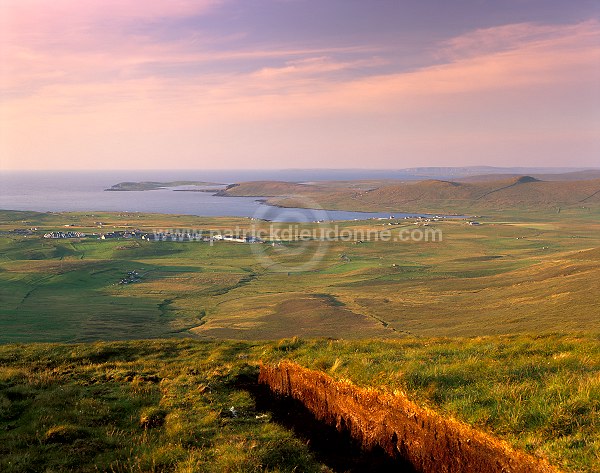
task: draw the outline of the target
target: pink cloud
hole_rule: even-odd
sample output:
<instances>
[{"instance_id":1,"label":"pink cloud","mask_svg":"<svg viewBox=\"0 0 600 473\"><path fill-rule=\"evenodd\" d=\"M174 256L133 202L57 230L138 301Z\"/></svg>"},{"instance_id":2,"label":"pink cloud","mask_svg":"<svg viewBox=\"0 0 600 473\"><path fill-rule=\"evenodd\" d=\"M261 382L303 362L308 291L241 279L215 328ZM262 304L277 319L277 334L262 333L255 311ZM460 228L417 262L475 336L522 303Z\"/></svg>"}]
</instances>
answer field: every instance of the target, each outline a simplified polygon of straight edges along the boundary
<instances>
[{"instance_id":1,"label":"pink cloud","mask_svg":"<svg viewBox=\"0 0 600 473\"><path fill-rule=\"evenodd\" d=\"M183 17L205 13L223 2L223 0L178 0L141 2L137 0L54 0L50 2L43 0L3 0L3 25L7 28L4 33L20 39L43 37L49 32L54 32L58 39L71 32L80 33L94 29L101 25L106 25L106 21L118 23L124 21L147 20L174 17Z\"/></svg>"},{"instance_id":2,"label":"pink cloud","mask_svg":"<svg viewBox=\"0 0 600 473\"><path fill-rule=\"evenodd\" d=\"M327 56L318 56L316 57L308 57L286 61L285 65L281 67L269 67L261 69L253 74L256 78L266 79L270 79L279 77L308 76L322 75L333 72L352 69L369 68L389 64L389 61L379 57L364 59L359 59L348 61L339 61Z\"/></svg>"},{"instance_id":3,"label":"pink cloud","mask_svg":"<svg viewBox=\"0 0 600 473\"><path fill-rule=\"evenodd\" d=\"M431 156L443 152L457 156L489 150L541 153L543 142L565 154L576 146L597 150L600 145L593 129L598 126L598 89L600 54L600 24L595 20L572 25L552 26L519 24L480 30L441 43L437 56L446 62L412 71L360 76L338 73L373 68L385 63L370 48L291 48L220 51L188 50L186 42L155 44L144 39L132 40L110 54L85 48L52 55L44 49L13 44L3 52L12 60L5 64L4 87L19 92L8 97L1 109L4 126L4 156L14 156L8 166L18 166L25 156L33 163L41 150L56 157L72 155L80 148L102 157L106 166L119 164L109 158L103 143L112 143L128 155L154 159L174 153L186 158L181 167L192 166L198 154L234 158L250 152L274 160L277 154L327 153L351 156L381 150L382 155L410 154ZM252 58L285 58L283 66L262 68L244 73L201 73L172 78L140 71L146 64L199 64L206 61L231 61ZM336 60L334 52L362 53L359 59ZM25 83L31 90L19 90ZM270 163L257 160L254 165Z\"/></svg>"},{"instance_id":4,"label":"pink cloud","mask_svg":"<svg viewBox=\"0 0 600 473\"><path fill-rule=\"evenodd\" d=\"M264 99L262 95L282 97L304 91L301 102L305 104L301 109L306 110L312 107L316 110L343 108L378 108L391 98L406 101L434 101L445 95L468 94L492 90L502 91L544 85L593 82L597 79L597 64L600 54L600 25L594 21L553 29L553 35L544 27L530 26L535 32L524 36L524 25L485 30L490 44L504 43L498 51L485 46L480 54L475 55L470 47L463 57L457 57L449 62L408 72L340 79L330 73L378 66L387 62L378 57L344 61L339 61L323 55L314 57L328 49L285 49L189 53L179 44L151 45L127 45L110 57L100 54L70 54L54 57L45 56L42 52L15 48L11 52L17 67L4 76L10 87L26 81L28 75L44 84L41 94L48 93L54 96L76 97L84 91L86 99L93 90L99 91L92 96L107 98L102 103L110 103L110 97L103 97L104 90L144 90L150 82L157 100L168 100L176 95L192 100L205 98L230 104L239 101L245 103ZM196 76L162 78L149 73L146 77L126 72L147 63L198 64L204 61L227 60L245 58L290 57L308 55L299 59L289 59L282 67L269 67L246 73L203 73ZM484 32L479 32L451 40L455 51L461 51ZM267 114L278 108L260 107Z\"/></svg>"},{"instance_id":5,"label":"pink cloud","mask_svg":"<svg viewBox=\"0 0 600 473\"><path fill-rule=\"evenodd\" d=\"M576 36L580 38L586 31L594 34L598 28L597 21L591 20L579 24L558 26L528 23L511 24L476 30L448 40L443 42L438 53L439 57L449 59L462 59L469 57L517 49L526 45L541 44L547 41L553 41L558 37Z\"/></svg>"},{"instance_id":6,"label":"pink cloud","mask_svg":"<svg viewBox=\"0 0 600 473\"><path fill-rule=\"evenodd\" d=\"M450 44L453 58L445 63L420 69L414 72L377 77L373 80L381 82L381 93L404 91L420 94L450 94L493 89L504 90L537 84L560 83L567 81L598 80L597 66L600 53L600 24L596 21L588 21L576 25L556 26L551 27L521 24L481 30L458 37L442 45L441 51L446 53Z\"/></svg>"},{"instance_id":7,"label":"pink cloud","mask_svg":"<svg viewBox=\"0 0 600 473\"><path fill-rule=\"evenodd\" d=\"M209 79L200 86L189 84L186 94L203 102L205 106L218 108L219 115L230 113L236 117L288 117L298 115L324 116L343 112L388 114L399 106L408 111L449 106L467 109L480 103L482 95L489 101L503 102L503 97L522 96L524 103L540 100L553 104L567 89L580 90L595 90L598 79L597 65L600 61L600 27L597 22L586 22L561 29L554 27L552 36L546 32L542 42L536 34L528 41L521 39L510 42L510 48L503 46L500 51L485 49L480 55L467 54L444 64L421 68L415 71L344 79L330 77L328 73L356 67L356 63L335 61L324 57L301 61L293 61L280 68L272 68L244 75L218 76ZM489 36L504 37L508 28L487 30ZM548 95L540 99L541 92Z\"/></svg>"}]
</instances>

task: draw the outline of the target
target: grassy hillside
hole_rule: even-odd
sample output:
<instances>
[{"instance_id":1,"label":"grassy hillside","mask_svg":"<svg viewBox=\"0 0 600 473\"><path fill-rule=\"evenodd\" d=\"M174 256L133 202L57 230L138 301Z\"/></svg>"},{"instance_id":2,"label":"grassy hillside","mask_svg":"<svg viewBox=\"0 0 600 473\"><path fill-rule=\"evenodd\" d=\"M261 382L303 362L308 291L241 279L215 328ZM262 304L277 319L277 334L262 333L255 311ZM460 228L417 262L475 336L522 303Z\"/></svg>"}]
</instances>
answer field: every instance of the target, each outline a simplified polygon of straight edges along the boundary
<instances>
[{"instance_id":1,"label":"grassy hillside","mask_svg":"<svg viewBox=\"0 0 600 473\"><path fill-rule=\"evenodd\" d=\"M437 180L429 180L414 182L387 183L382 181L373 188L357 190L354 185L332 187L326 184L315 183L311 185L288 183L253 182L241 183L222 192L223 195L242 196L260 196L271 197L270 202L284 206L304 206L301 198L288 196L305 196L319 203L322 207L336 209L405 212L455 212L463 214L473 212L539 208L550 209L573 206L597 206L600 202L600 179L557 181L542 181L526 175L501 179L481 180L474 182L460 182Z\"/></svg>"},{"instance_id":2,"label":"grassy hillside","mask_svg":"<svg viewBox=\"0 0 600 473\"><path fill-rule=\"evenodd\" d=\"M374 204L385 201L388 205L414 206L423 201L430 207L437 202L445 202L446 208L493 208L497 210L525 207L533 205L546 207L593 204L600 203L600 180L576 181L540 181L527 175L503 180L486 182L464 183L441 181L425 181L412 184L393 186L386 186L369 192L358 199Z\"/></svg>"},{"instance_id":3,"label":"grassy hillside","mask_svg":"<svg viewBox=\"0 0 600 473\"><path fill-rule=\"evenodd\" d=\"M251 197L258 196L267 196L292 195L298 193L310 192L313 188L311 185L298 183L294 183L282 181L254 181L252 182L246 182L239 184L233 184L226 187L227 188L216 193L223 196L247 196Z\"/></svg>"},{"instance_id":4,"label":"grassy hillside","mask_svg":"<svg viewBox=\"0 0 600 473\"><path fill-rule=\"evenodd\" d=\"M203 229L268 227L268 223L237 219L205 219L194 217L130 214L45 214L3 212L0 217L0 295L0 342L83 341L191 335L204 338L271 339L294 336L347 338L421 336L465 336L508 333L596 330L600 309L596 295L600 289L600 218L584 208L559 213L515 216L502 219L482 218L479 226L468 225L462 220L433 222L426 228L410 220L391 226L379 221L339 223L341 230L385 232L398 236L400 231L435 229L443 231L442 242L365 241L359 244L353 241L283 241L280 246L195 242L150 242L139 240L100 240L96 237L58 240L40 238L43 232L71 225L68 229L95 232L129 228L190 228ZM321 247L323 258L307 271L271 272L264 260L294 264L304 261ZM134 284L122 285L118 282L134 269L142 277ZM12 232L15 228L38 227L33 235L25 236ZM321 224L306 224L301 228L320 229Z\"/></svg>"},{"instance_id":5,"label":"grassy hillside","mask_svg":"<svg viewBox=\"0 0 600 473\"><path fill-rule=\"evenodd\" d=\"M258 360L274 363L286 358L356 384L390 392L400 390L417 403L458 419L505 440L519 449L547 459L568 471L598 472L600 449L600 344L597 336L550 336L541 337L523 336L484 337L469 339L408 339L400 341L349 341L289 339L274 343L210 342L164 340L66 345L0 345L0 472L15 473L31 471L52 471L175 472L328 471L302 440L276 422L275 405L258 406L247 387L256 380Z\"/></svg>"},{"instance_id":6,"label":"grassy hillside","mask_svg":"<svg viewBox=\"0 0 600 473\"><path fill-rule=\"evenodd\" d=\"M240 344L204 344L172 341L52 346L28 345L0 347L0 472L11 473L38 471L117 472L208 472L293 471L295 467L308 472L324 471L303 443L286 430L271 422L268 413L257 412L251 394L234 386L238 377L254 371L245 361L250 346Z\"/></svg>"},{"instance_id":7,"label":"grassy hillside","mask_svg":"<svg viewBox=\"0 0 600 473\"><path fill-rule=\"evenodd\" d=\"M484 214L474 226L463 220L377 220L340 222L338 230L392 235L390 242L378 237L357 241L281 240L276 245L111 239L99 240L97 236L54 240L41 237L47 231L81 231L87 234L129 229L190 229L214 231L255 226L266 230L270 223L233 218L210 218L130 213L70 213L0 212L0 342L72 342L171 337L169 341L159 340L63 345L0 345L0 471L174 471L327 471L323 460L277 421L268 408L260 407L243 385L256 376L258 361L292 360L364 386L386 391L400 390L417 402L507 440L517 448L545 458L568 471L599 472L600 350L598 322L600 315L600 213L595 207L578 205L557 211L540 209ZM412 231L440 230L444 237L438 241L401 241L394 237ZM307 270L271 271L273 263L296 266L323 248L322 258ZM309 231L330 228L328 224L309 223L298 226ZM140 275L132 284L118 284L132 270ZM540 185L528 179L516 186ZM174 337L197 337L199 341Z\"/></svg>"},{"instance_id":8,"label":"grassy hillside","mask_svg":"<svg viewBox=\"0 0 600 473\"><path fill-rule=\"evenodd\" d=\"M470 339L410 339L392 342L292 341L286 357L307 367L323 371L339 379L348 379L359 386L374 387L390 392L400 391L419 404L468 423L507 441L518 448L548 459L555 465L570 471L600 472L600 338L596 335L547 336L525 336L479 337ZM267 356L275 362L281 357L275 353Z\"/></svg>"}]
</instances>

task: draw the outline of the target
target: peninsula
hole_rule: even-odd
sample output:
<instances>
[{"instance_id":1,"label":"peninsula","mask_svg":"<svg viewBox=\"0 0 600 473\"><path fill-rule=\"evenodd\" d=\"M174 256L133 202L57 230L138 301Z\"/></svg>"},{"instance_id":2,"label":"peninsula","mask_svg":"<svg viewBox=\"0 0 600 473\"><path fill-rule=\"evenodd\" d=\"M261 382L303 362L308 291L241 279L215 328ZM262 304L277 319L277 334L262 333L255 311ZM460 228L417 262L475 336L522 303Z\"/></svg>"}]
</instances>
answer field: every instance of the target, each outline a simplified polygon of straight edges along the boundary
<instances>
[{"instance_id":1,"label":"peninsula","mask_svg":"<svg viewBox=\"0 0 600 473\"><path fill-rule=\"evenodd\" d=\"M219 183L199 181L173 181L167 182L145 181L139 182L121 182L108 188L104 191L145 191L184 186L189 186L204 187L225 185Z\"/></svg>"}]
</instances>

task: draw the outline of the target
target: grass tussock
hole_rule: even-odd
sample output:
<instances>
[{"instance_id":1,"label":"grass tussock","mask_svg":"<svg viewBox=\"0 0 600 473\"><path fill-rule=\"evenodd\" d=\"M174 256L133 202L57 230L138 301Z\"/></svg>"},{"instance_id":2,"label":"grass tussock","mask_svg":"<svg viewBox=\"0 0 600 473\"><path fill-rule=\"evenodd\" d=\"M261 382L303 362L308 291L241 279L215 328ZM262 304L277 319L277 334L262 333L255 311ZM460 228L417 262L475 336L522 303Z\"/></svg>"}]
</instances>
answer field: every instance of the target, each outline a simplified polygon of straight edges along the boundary
<instances>
[{"instance_id":1,"label":"grass tussock","mask_svg":"<svg viewBox=\"0 0 600 473\"><path fill-rule=\"evenodd\" d=\"M412 466L414 470L423 473L484 471L488 473L559 473L546 460L510 448L507 444L476 429L420 406L401 395L392 395L373 389L360 388L350 382L338 381L320 371L312 370L288 361L275 364L261 364L259 382L268 385L273 392L302 402L310 412L323 421L347 432L365 448L371 450L378 449L387 453L390 458L400 458Z\"/></svg>"},{"instance_id":2,"label":"grass tussock","mask_svg":"<svg viewBox=\"0 0 600 473\"><path fill-rule=\"evenodd\" d=\"M270 343L171 341L118 342L70 345L0 345L0 472L44 471L179 471L322 471L322 466L314 459L305 444L257 410L252 396L239 387L239 381L256 379L258 361L275 362L286 359L326 373L336 379L347 379L358 385L389 393L401 392L417 404L461 421L509 442L515 448L547 459L554 465L575 472L600 472L600 336L590 335L505 336L468 339L408 339L397 341L357 341L288 339Z\"/></svg>"},{"instance_id":3,"label":"grass tussock","mask_svg":"<svg viewBox=\"0 0 600 473\"><path fill-rule=\"evenodd\" d=\"M247 364L247 354L253 349L252 345L227 343L202 343L183 341L147 341L122 343L75 345L13 345L0 347L0 472L11 473L43 471L112 472L178 472L304 471L311 472L327 471L312 456L306 446L288 431L269 421L268 417L257 412L250 394L234 386L239 376L254 376L255 368Z\"/></svg>"},{"instance_id":4,"label":"grass tussock","mask_svg":"<svg viewBox=\"0 0 600 473\"><path fill-rule=\"evenodd\" d=\"M411 339L389 342L367 341L361 343L337 340L305 341L286 353L285 357L306 367L326 372L337 379L347 379L360 386L377 388L390 393L402 392L410 399L450 417L456 418L507 441L516 448L550 460L555 465L570 471L600 472L600 337L596 335L567 336L563 335L541 336L509 336L466 339ZM282 356L269 356L268 361L279 361Z\"/></svg>"}]
</instances>

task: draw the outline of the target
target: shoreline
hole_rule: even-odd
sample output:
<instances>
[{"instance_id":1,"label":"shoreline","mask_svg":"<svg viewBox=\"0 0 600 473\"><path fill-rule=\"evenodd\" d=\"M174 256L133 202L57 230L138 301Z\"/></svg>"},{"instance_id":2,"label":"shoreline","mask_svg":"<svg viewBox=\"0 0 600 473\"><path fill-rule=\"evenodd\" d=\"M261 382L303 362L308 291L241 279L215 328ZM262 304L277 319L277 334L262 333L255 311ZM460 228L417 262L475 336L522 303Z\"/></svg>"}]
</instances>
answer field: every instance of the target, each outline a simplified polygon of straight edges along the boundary
<instances>
[{"instance_id":1,"label":"shoreline","mask_svg":"<svg viewBox=\"0 0 600 473\"><path fill-rule=\"evenodd\" d=\"M436 218L446 220L465 220L473 217L466 215L448 215L426 214L403 214L400 216L390 215L386 217L378 216L374 216L362 218L343 218L323 220L306 220L302 221L298 220L281 220L239 215L202 215L186 213L181 213L150 211L108 210L104 209L96 210L84 209L86 210L40 210L5 208L0 208L0 212L31 212L41 214L73 214L84 213L129 214L134 215L138 214L149 215L165 215L173 217L188 217L222 219L232 218L261 220L263 221L277 223L308 223L341 222L366 221L372 220L381 221L389 220L420 219ZM309 211L340 212L375 214L381 214L377 212L368 212L337 210L315 209L291 207L283 207L265 203L264 205L275 208L292 210Z\"/></svg>"}]
</instances>

